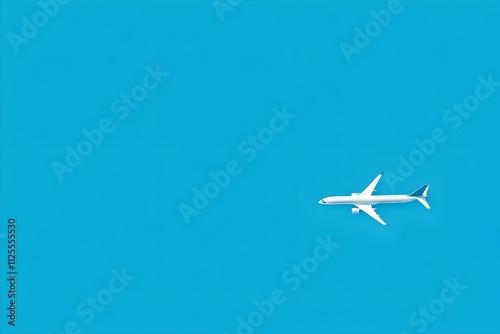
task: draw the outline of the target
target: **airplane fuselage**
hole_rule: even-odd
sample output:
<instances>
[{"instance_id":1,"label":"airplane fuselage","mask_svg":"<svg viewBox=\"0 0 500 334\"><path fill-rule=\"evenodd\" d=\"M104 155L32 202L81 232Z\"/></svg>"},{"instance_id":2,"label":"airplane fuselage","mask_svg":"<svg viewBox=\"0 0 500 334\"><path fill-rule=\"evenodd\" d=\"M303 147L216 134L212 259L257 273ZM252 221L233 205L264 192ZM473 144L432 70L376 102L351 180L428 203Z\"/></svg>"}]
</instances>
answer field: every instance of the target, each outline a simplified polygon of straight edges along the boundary
<instances>
[{"instance_id":1,"label":"airplane fuselage","mask_svg":"<svg viewBox=\"0 0 500 334\"><path fill-rule=\"evenodd\" d=\"M368 205L396 203L404 203L416 200L416 198L408 195L377 195L367 196L361 197L357 195L352 195L350 196L332 196L324 198L318 202L321 204L326 205L335 205L348 204L357 205L355 204L364 205Z\"/></svg>"}]
</instances>

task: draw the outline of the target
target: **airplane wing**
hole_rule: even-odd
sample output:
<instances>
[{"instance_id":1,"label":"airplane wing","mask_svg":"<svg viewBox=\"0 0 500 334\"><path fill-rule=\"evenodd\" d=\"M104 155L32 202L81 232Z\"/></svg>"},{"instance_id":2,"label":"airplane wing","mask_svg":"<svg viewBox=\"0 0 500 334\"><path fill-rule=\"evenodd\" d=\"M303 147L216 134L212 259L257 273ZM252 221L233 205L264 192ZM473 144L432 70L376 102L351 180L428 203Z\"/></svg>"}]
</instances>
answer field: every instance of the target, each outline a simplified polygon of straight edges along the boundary
<instances>
[{"instance_id":1,"label":"airplane wing","mask_svg":"<svg viewBox=\"0 0 500 334\"><path fill-rule=\"evenodd\" d=\"M360 210L366 213L371 217L384 226L387 225L380 217L375 211L371 205L356 205Z\"/></svg>"},{"instance_id":2,"label":"airplane wing","mask_svg":"<svg viewBox=\"0 0 500 334\"><path fill-rule=\"evenodd\" d=\"M380 174L376 176L376 177L369 185L359 196L361 197L370 196L373 192L374 191L376 186L382 175L383 174Z\"/></svg>"}]
</instances>

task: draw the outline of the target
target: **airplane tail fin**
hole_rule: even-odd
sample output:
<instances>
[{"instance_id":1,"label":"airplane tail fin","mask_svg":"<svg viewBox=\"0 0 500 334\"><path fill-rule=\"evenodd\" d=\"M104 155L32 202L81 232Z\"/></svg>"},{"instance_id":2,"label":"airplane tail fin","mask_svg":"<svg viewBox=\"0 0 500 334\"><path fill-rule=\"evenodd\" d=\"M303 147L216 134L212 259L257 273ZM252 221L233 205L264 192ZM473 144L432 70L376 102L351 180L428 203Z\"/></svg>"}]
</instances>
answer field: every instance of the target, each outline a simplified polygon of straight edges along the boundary
<instances>
[{"instance_id":1,"label":"airplane tail fin","mask_svg":"<svg viewBox=\"0 0 500 334\"><path fill-rule=\"evenodd\" d=\"M424 185L418 189L411 194L409 195L416 198L422 205L428 209L430 209L430 207L426 200L428 191L429 185Z\"/></svg>"}]
</instances>

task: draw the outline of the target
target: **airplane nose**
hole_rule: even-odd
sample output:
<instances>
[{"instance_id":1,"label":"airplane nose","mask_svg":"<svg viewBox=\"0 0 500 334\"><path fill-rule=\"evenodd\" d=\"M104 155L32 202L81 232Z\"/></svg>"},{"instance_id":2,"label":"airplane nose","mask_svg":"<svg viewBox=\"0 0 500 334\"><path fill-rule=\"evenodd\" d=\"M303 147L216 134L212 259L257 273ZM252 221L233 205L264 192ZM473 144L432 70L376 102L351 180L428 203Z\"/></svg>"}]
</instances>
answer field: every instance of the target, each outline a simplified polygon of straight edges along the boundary
<instances>
[{"instance_id":1,"label":"airplane nose","mask_svg":"<svg viewBox=\"0 0 500 334\"><path fill-rule=\"evenodd\" d=\"M323 199L322 199L317 202L320 204L324 204L325 203Z\"/></svg>"}]
</instances>

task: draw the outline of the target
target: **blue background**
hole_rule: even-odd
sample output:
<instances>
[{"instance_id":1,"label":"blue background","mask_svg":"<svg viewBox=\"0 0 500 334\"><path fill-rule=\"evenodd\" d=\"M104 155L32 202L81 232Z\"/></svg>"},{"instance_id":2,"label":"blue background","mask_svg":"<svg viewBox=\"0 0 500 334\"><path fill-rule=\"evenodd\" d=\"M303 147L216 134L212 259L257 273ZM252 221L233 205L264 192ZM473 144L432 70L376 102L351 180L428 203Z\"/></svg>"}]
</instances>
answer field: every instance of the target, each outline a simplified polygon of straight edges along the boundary
<instances>
[{"instance_id":1,"label":"blue background","mask_svg":"<svg viewBox=\"0 0 500 334\"><path fill-rule=\"evenodd\" d=\"M444 279L456 279L468 288L427 327L426 333L499 333L499 294L499 154L498 137L500 89L491 94L456 131L442 119L446 110L474 93L480 75L500 81L499 1L401 1L402 11L348 63L339 48L341 42L353 44L355 26L364 27L372 18L369 11L387 9L387 1L244 1L220 19L211 1L73 1L61 6L58 14L15 54L7 36L9 32L20 34L23 15L30 19L40 8L35 1L1 1L1 163L0 206L2 233L6 233L7 218L16 216L18 227L18 317L16 329L11 329L2 313L1 331L8 333L61 333L69 320L77 322L83 333L237 333L237 316L245 318L255 309L251 302L267 299L274 288L282 290L287 298L254 333L416 333L419 327L410 325L409 316L440 296ZM319 198L362 191L380 171L397 173L400 155L407 158L416 148L414 140L427 138L439 126L449 137L404 181L391 188L384 177L377 187L378 193L408 193L429 182L431 211L416 203L381 206L378 212L390 225L383 227L365 214L351 215L349 206L330 207L318 205ZM116 129L60 183L51 166L54 161L64 162L67 144L73 147L84 138L80 131L97 127L102 118L111 118ZM211 179L207 173L223 170L230 160L239 161L242 171L186 225L178 207L182 203L191 205L194 188L202 189ZM157 66L171 74L123 122L110 109L111 102L141 83L148 66ZM113 269L124 269L136 278L88 324L75 312L77 305L107 287ZM283 273L313 254L317 236L342 244L295 292L280 279ZM238 145L270 124L273 107L297 115L249 164L237 150ZM1 282L2 307L7 307L5 279ZM1 235L1 246L5 253L5 234Z\"/></svg>"}]
</instances>

